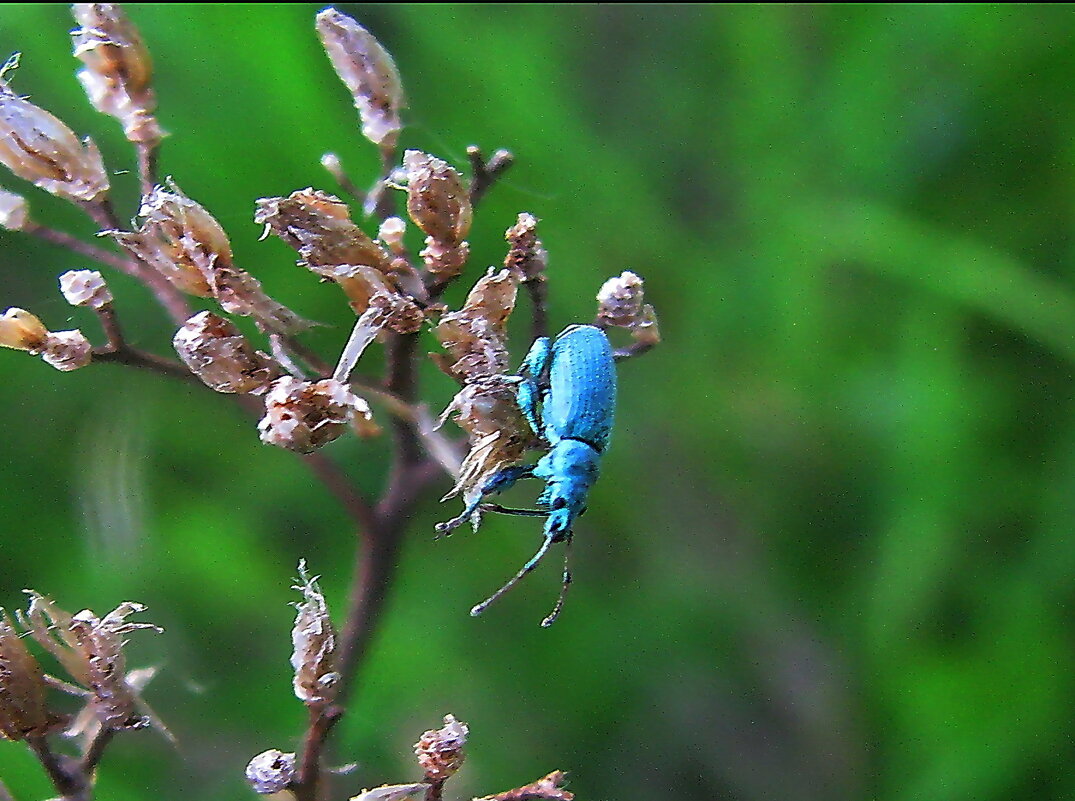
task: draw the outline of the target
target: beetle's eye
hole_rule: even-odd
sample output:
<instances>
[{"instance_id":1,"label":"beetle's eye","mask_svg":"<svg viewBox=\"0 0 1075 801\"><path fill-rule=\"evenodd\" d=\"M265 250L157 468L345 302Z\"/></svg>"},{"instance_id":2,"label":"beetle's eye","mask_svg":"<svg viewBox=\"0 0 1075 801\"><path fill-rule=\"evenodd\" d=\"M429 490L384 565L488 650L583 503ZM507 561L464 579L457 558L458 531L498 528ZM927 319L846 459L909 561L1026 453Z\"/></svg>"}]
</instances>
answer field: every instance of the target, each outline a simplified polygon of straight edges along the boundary
<instances>
[{"instance_id":1,"label":"beetle's eye","mask_svg":"<svg viewBox=\"0 0 1075 801\"><path fill-rule=\"evenodd\" d=\"M550 508L553 510L563 509L566 505L566 500L562 497L557 497L553 499Z\"/></svg>"}]
</instances>

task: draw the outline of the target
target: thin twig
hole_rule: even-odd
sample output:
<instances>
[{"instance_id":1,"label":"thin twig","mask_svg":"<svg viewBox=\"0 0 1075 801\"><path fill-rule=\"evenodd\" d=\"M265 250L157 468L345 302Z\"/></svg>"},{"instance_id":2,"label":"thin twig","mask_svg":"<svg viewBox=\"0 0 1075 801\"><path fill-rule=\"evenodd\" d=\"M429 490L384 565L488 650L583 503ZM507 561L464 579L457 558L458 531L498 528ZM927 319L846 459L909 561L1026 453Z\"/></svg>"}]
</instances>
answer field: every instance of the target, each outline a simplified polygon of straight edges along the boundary
<instances>
[{"instance_id":1,"label":"thin twig","mask_svg":"<svg viewBox=\"0 0 1075 801\"><path fill-rule=\"evenodd\" d=\"M85 747L79 762L79 766L87 781L92 777L103 755L106 748L113 738L115 730L102 725L97 730Z\"/></svg>"},{"instance_id":2,"label":"thin twig","mask_svg":"<svg viewBox=\"0 0 1075 801\"><path fill-rule=\"evenodd\" d=\"M121 364L148 370L159 374L189 382L201 384L200 380L183 364L154 354L125 345L119 349L113 349L109 347L94 349L93 356L93 362Z\"/></svg>"},{"instance_id":3,"label":"thin twig","mask_svg":"<svg viewBox=\"0 0 1075 801\"><path fill-rule=\"evenodd\" d=\"M67 756L55 753L43 735L28 736L26 742L42 766L56 790L66 799L73 801L84 801L89 798L87 783L77 764Z\"/></svg>"},{"instance_id":4,"label":"thin twig","mask_svg":"<svg viewBox=\"0 0 1075 801\"><path fill-rule=\"evenodd\" d=\"M83 241L68 233L31 222L21 229L25 233L78 254L84 257L112 267L129 275L140 279L141 275L137 263L105 249Z\"/></svg>"},{"instance_id":5,"label":"thin twig","mask_svg":"<svg viewBox=\"0 0 1075 801\"><path fill-rule=\"evenodd\" d=\"M424 801L442 801L442 793L447 777L439 778L431 778L427 775L426 780L429 784Z\"/></svg>"},{"instance_id":6,"label":"thin twig","mask_svg":"<svg viewBox=\"0 0 1075 801\"><path fill-rule=\"evenodd\" d=\"M507 150L498 149L487 162L482 152L477 146L469 146L466 151L472 167L472 177L470 191L470 199L472 207L476 207L486 193L492 186L514 163L514 155Z\"/></svg>"},{"instance_id":7,"label":"thin twig","mask_svg":"<svg viewBox=\"0 0 1075 801\"><path fill-rule=\"evenodd\" d=\"M159 150L159 143L137 142L136 149L141 193L143 197L151 193L158 182L157 173Z\"/></svg>"},{"instance_id":8,"label":"thin twig","mask_svg":"<svg viewBox=\"0 0 1075 801\"><path fill-rule=\"evenodd\" d=\"M107 339L107 348L112 351L124 351L127 347L114 305L110 302L95 310Z\"/></svg>"},{"instance_id":9,"label":"thin twig","mask_svg":"<svg viewBox=\"0 0 1075 801\"><path fill-rule=\"evenodd\" d=\"M549 336L547 304L547 285L545 276L541 274L523 283L530 297L532 309L532 331L534 340Z\"/></svg>"}]
</instances>

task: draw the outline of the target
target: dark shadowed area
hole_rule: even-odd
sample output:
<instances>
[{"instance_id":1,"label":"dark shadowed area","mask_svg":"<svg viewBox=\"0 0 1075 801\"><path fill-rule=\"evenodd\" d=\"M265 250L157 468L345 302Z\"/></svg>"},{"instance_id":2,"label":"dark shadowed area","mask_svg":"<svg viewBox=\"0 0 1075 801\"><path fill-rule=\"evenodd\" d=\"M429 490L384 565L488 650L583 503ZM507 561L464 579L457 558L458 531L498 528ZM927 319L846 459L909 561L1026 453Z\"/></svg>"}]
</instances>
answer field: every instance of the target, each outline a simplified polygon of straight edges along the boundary
<instances>
[{"instance_id":1,"label":"dark shadowed area","mask_svg":"<svg viewBox=\"0 0 1075 801\"><path fill-rule=\"evenodd\" d=\"M484 267L504 260L504 231L522 210L535 214L548 253L551 328L592 320L598 286L627 268L643 276L665 338L658 350L621 365L615 435L575 539L575 582L559 623L539 629L560 585L557 556L478 620L467 615L538 547L540 521L489 516L479 532L433 541L434 524L459 512L458 499L437 505L450 481L435 485L413 519L387 616L330 747L330 764L359 763L335 785L338 800L384 782L418 781L411 744L449 712L470 724L469 758L444 797L459 800L510 788L561 767L579 801L718 799L733 801L1043 801L1075 798L1073 572L1075 568L1075 237L1075 10L1067 6L343 6L394 54L410 101L402 142L466 168L466 146L511 149L517 162L476 213L469 276L445 298L456 306ZM355 538L347 516L289 453L260 444L252 422L221 395L111 364L61 374L22 353L1 351L0 607L19 608L32 587L72 611L140 600L165 633L131 635L130 663L161 667L145 696L180 739L178 751L149 731L119 736L100 769L99 798L117 801L252 799L241 770L257 751L295 749L306 715L290 688L291 580L305 557L334 609L343 609ZM337 290L295 266L295 253L253 224L254 200L310 186L341 194L318 160L332 150L362 186L375 177L379 161L312 30L316 5L133 5L128 10L154 54L160 123L168 131L160 166L228 229L237 262L299 314L322 323L307 340L334 359L355 319ZM116 122L93 111L74 76L65 5L10 5L0 12L0 56L23 52L13 87L98 142L114 178L121 219L133 217L138 192L133 157ZM17 233L0 230L0 308L26 307L53 329L79 327L98 337L93 316L66 304L55 287L59 272L98 266ZM173 332L139 284L106 271L132 341L166 355ZM373 495L383 480L388 444L346 438L325 450ZM0 777L19 801L55 795L22 743L0 742ZM88 238L94 229L75 209L3 171L0 186L27 196L35 219ZM438 413L456 387L427 363L422 398ZM526 314L518 314L513 362L527 353ZM530 504L535 488L519 488L505 502Z\"/></svg>"}]
</instances>

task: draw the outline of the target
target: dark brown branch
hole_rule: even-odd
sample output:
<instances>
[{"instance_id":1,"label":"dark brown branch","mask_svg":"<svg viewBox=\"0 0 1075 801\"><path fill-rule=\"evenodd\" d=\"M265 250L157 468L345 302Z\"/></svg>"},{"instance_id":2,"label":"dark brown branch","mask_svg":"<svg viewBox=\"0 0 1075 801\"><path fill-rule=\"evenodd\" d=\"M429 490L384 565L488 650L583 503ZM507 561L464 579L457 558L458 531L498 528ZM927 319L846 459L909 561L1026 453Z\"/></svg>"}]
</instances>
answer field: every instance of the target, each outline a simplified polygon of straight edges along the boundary
<instances>
[{"instance_id":1,"label":"dark brown branch","mask_svg":"<svg viewBox=\"0 0 1075 801\"><path fill-rule=\"evenodd\" d=\"M93 362L121 364L148 370L159 374L189 382L201 383L193 373L182 363L162 357L125 345L117 350L107 346L103 348L94 349L93 356Z\"/></svg>"},{"instance_id":2,"label":"dark brown branch","mask_svg":"<svg viewBox=\"0 0 1075 801\"><path fill-rule=\"evenodd\" d=\"M532 309L532 331L534 340L549 336L547 304L547 283L544 275L540 275L523 283L530 297Z\"/></svg>"},{"instance_id":3,"label":"dark brown branch","mask_svg":"<svg viewBox=\"0 0 1075 801\"><path fill-rule=\"evenodd\" d=\"M482 152L477 146L469 146L466 151L472 168L472 177L470 191L470 199L472 207L476 207L486 193L492 186L514 163L514 156L509 151L502 149L496 151L490 159L486 161Z\"/></svg>"},{"instance_id":4,"label":"dark brown branch","mask_svg":"<svg viewBox=\"0 0 1075 801\"><path fill-rule=\"evenodd\" d=\"M344 713L343 707L334 704L310 706L310 722L303 742L300 759L292 789L297 801L318 801L319 796L318 789L320 778L320 765L321 753L330 731Z\"/></svg>"},{"instance_id":5,"label":"dark brown branch","mask_svg":"<svg viewBox=\"0 0 1075 801\"><path fill-rule=\"evenodd\" d=\"M87 801L89 797L89 786L77 763L67 756L53 752L46 738L41 735L27 737L26 742L44 769L55 789L66 799L73 801Z\"/></svg>"},{"instance_id":6,"label":"dark brown branch","mask_svg":"<svg viewBox=\"0 0 1075 801\"><path fill-rule=\"evenodd\" d=\"M158 182L157 173L159 150L159 143L137 142L136 148L140 186L140 190L143 197L151 193Z\"/></svg>"},{"instance_id":7,"label":"dark brown branch","mask_svg":"<svg viewBox=\"0 0 1075 801\"><path fill-rule=\"evenodd\" d=\"M86 745L79 761L80 770L89 782L102 758L105 750L115 734L115 730L101 725Z\"/></svg>"},{"instance_id":8,"label":"dark brown branch","mask_svg":"<svg viewBox=\"0 0 1075 801\"><path fill-rule=\"evenodd\" d=\"M424 801L442 801L442 794L444 785L447 779L447 777L437 779L426 776L426 780L430 785L426 792Z\"/></svg>"}]
</instances>

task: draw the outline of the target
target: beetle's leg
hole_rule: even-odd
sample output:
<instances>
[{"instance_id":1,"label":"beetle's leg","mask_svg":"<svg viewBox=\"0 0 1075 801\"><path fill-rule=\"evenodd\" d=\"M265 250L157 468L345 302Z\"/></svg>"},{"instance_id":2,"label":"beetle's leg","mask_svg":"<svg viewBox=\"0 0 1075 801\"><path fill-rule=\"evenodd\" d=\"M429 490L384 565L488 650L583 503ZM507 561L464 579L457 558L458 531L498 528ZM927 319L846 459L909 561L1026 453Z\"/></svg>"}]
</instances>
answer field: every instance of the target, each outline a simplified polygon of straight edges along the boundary
<instances>
[{"instance_id":1,"label":"beetle's leg","mask_svg":"<svg viewBox=\"0 0 1075 801\"><path fill-rule=\"evenodd\" d=\"M544 427L540 421L538 406L548 381L548 371L552 353L552 346L548 337L540 337L533 343L520 369L522 380L517 391L518 404L535 434L544 438Z\"/></svg>"},{"instance_id":2,"label":"beetle's leg","mask_svg":"<svg viewBox=\"0 0 1075 801\"><path fill-rule=\"evenodd\" d=\"M481 503L479 509L484 512L491 512L509 515L526 516L537 516L544 517L548 515L548 510L540 509L527 509L508 507L494 503Z\"/></svg>"},{"instance_id":3,"label":"beetle's leg","mask_svg":"<svg viewBox=\"0 0 1075 801\"><path fill-rule=\"evenodd\" d=\"M472 517L480 508L486 496L506 490L516 483L520 479L529 477L533 475L534 465L515 465L503 468L494 474L481 486L480 491L476 497L468 503L461 514L450 520L436 525L436 531L438 535L446 535Z\"/></svg>"},{"instance_id":4,"label":"beetle's leg","mask_svg":"<svg viewBox=\"0 0 1075 801\"><path fill-rule=\"evenodd\" d=\"M557 619L564 605L567 592L572 580L569 561L570 559L571 547L573 539L569 533L566 538L564 552L564 563L561 590L557 601L552 611L542 620L540 625L545 628L550 627Z\"/></svg>"},{"instance_id":5,"label":"beetle's leg","mask_svg":"<svg viewBox=\"0 0 1075 801\"><path fill-rule=\"evenodd\" d=\"M477 616L481 614L493 603L513 588L519 581L536 568L553 543L551 539L546 538L537 552L520 570L492 595L484 601L474 606L470 611L470 616Z\"/></svg>"}]
</instances>

